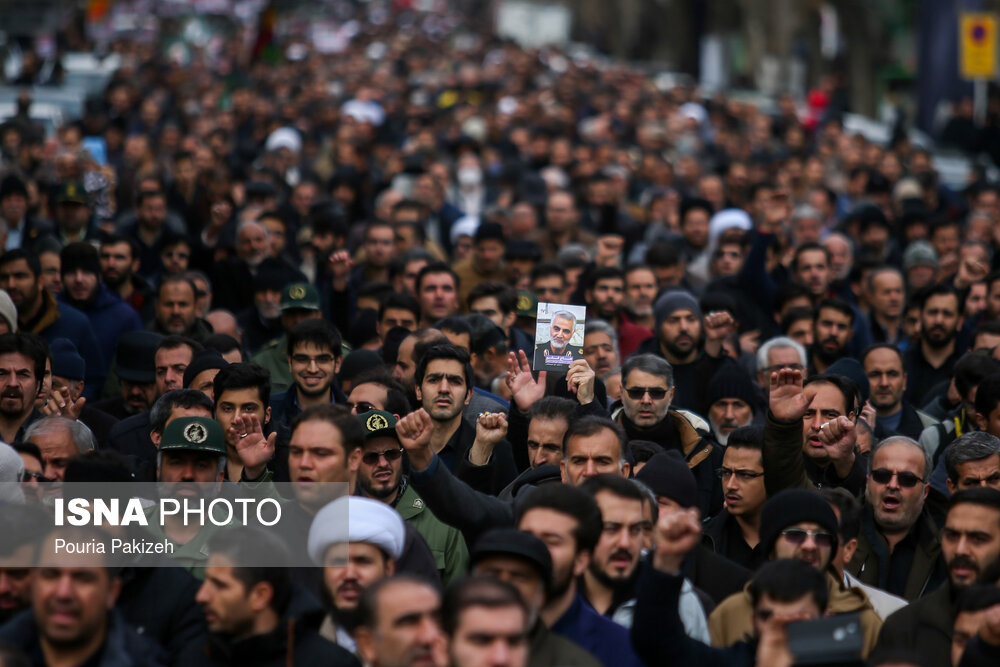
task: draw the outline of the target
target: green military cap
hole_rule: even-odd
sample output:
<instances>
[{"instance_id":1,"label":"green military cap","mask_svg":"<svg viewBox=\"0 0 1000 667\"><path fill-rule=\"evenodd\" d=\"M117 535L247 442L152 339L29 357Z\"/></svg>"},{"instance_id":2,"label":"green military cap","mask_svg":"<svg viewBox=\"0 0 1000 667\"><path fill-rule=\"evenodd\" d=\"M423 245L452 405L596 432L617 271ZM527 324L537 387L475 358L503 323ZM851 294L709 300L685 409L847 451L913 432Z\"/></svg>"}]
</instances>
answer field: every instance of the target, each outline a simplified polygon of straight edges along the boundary
<instances>
[{"instance_id":1,"label":"green military cap","mask_svg":"<svg viewBox=\"0 0 1000 667\"><path fill-rule=\"evenodd\" d=\"M397 419L393 414L386 411L378 410L373 410L360 414L358 417L365 431L365 437L368 439L380 436L396 436L396 427Z\"/></svg>"},{"instance_id":2,"label":"green military cap","mask_svg":"<svg viewBox=\"0 0 1000 667\"><path fill-rule=\"evenodd\" d=\"M518 317L528 317L535 318L537 314L538 301L534 294L526 290L517 290L516 313Z\"/></svg>"},{"instance_id":3,"label":"green military cap","mask_svg":"<svg viewBox=\"0 0 1000 667\"><path fill-rule=\"evenodd\" d=\"M89 204L86 191L82 183L72 181L62 184L58 189L56 195L56 203L68 203L81 204L85 205Z\"/></svg>"},{"instance_id":4,"label":"green military cap","mask_svg":"<svg viewBox=\"0 0 1000 667\"><path fill-rule=\"evenodd\" d=\"M213 419L202 417L181 417L170 422L164 430L161 440L160 451L177 450L199 451L223 456L227 454L226 446L221 426Z\"/></svg>"},{"instance_id":5,"label":"green military cap","mask_svg":"<svg viewBox=\"0 0 1000 667\"><path fill-rule=\"evenodd\" d=\"M283 288L280 303L280 309L283 311L293 309L316 310L320 310L320 300L318 292L315 287L307 283L290 283Z\"/></svg>"}]
</instances>

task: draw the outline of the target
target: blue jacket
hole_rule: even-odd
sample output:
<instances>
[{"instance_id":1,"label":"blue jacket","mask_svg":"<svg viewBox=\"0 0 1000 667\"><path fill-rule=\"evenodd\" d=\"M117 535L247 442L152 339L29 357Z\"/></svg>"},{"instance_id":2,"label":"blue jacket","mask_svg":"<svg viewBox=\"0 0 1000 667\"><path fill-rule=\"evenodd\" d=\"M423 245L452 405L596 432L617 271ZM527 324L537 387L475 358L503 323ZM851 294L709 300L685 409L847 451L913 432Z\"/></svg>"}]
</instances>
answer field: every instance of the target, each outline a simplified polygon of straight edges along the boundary
<instances>
[{"instance_id":1,"label":"blue jacket","mask_svg":"<svg viewBox=\"0 0 1000 667\"><path fill-rule=\"evenodd\" d=\"M73 342L86 364L85 388L83 395L90 401L96 401L101 393L109 365L105 360L89 320L83 313L67 304L59 302L46 290L42 291L43 307L31 322L22 322L21 329L39 335L49 343L58 338L66 338Z\"/></svg>"},{"instance_id":2,"label":"blue jacket","mask_svg":"<svg viewBox=\"0 0 1000 667\"><path fill-rule=\"evenodd\" d=\"M572 641L595 656L607 667L626 667L639 666L644 665L632 647L627 629L600 615L591 607L584 603L583 599L578 593L571 606L552 627L551 631ZM676 602L674 606L676 612Z\"/></svg>"},{"instance_id":3,"label":"blue jacket","mask_svg":"<svg viewBox=\"0 0 1000 667\"><path fill-rule=\"evenodd\" d=\"M143 325L137 312L103 284L99 283L98 291L93 302L82 304L70 304L64 292L58 298L61 304L70 305L86 315L102 353L106 368L115 357L117 343L120 335L127 332L142 329ZM90 364L88 359L88 373Z\"/></svg>"}]
</instances>

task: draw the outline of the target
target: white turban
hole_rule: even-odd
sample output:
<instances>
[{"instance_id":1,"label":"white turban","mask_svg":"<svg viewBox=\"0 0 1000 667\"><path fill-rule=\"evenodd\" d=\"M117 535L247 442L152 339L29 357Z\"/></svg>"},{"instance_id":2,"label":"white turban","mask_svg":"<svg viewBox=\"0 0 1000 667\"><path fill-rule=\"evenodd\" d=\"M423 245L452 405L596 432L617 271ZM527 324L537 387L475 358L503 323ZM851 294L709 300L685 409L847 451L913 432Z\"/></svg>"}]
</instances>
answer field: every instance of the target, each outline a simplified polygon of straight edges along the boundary
<instances>
[{"instance_id":1,"label":"white turban","mask_svg":"<svg viewBox=\"0 0 1000 667\"><path fill-rule=\"evenodd\" d=\"M311 525L308 538L308 553L315 563L322 565L327 550L331 545L347 542L367 542L378 547L394 560L401 556L405 538L405 527L402 517L384 502L356 496L343 496L323 507L316 515Z\"/></svg>"},{"instance_id":2,"label":"white turban","mask_svg":"<svg viewBox=\"0 0 1000 667\"><path fill-rule=\"evenodd\" d=\"M452 225L450 231L450 238L452 245L457 244L458 240L461 236L467 236L474 237L480 225L480 220L478 216L463 216L455 221Z\"/></svg>"},{"instance_id":3,"label":"white turban","mask_svg":"<svg viewBox=\"0 0 1000 667\"><path fill-rule=\"evenodd\" d=\"M291 152L297 154L301 152L302 148L302 138L298 131L289 127L282 127L273 131L268 137L265 143L265 149L269 152L278 150L282 148L286 148Z\"/></svg>"},{"instance_id":4,"label":"white turban","mask_svg":"<svg viewBox=\"0 0 1000 667\"><path fill-rule=\"evenodd\" d=\"M709 221L709 246L712 253L717 247L719 238L725 231L735 228L747 231L753 229L753 223L748 213L741 209L735 208L729 208L718 211L714 214Z\"/></svg>"}]
</instances>

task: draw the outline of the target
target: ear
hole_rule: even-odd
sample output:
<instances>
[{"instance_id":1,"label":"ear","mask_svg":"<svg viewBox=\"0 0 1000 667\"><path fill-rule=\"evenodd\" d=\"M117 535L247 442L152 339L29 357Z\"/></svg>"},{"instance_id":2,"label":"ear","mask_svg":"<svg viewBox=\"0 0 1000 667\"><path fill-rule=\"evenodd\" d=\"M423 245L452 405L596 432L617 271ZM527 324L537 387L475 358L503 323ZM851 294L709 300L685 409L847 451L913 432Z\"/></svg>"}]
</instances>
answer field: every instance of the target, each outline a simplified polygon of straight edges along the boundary
<instances>
[{"instance_id":1,"label":"ear","mask_svg":"<svg viewBox=\"0 0 1000 667\"><path fill-rule=\"evenodd\" d=\"M386 570L386 576L390 577L394 575L396 570L396 564L395 560L391 558L387 558L386 563L385 572Z\"/></svg>"},{"instance_id":2,"label":"ear","mask_svg":"<svg viewBox=\"0 0 1000 667\"><path fill-rule=\"evenodd\" d=\"M338 371L340 371L343 360L343 356L341 355L342 356L337 356L335 359L335 374L340 372Z\"/></svg>"},{"instance_id":3,"label":"ear","mask_svg":"<svg viewBox=\"0 0 1000 667\"><path fill-rule=\"evenodd\" d=\"M566 467L566 463L565 458L562 459L560 459L559 468L560 466L561 482L564 484L570 484Z\"/></svg>"},{"instance_id":4,"label":"ear","mask_svg":"<svg viewBox=\"0 0 1000 667\"><path fill-rule=\"evenodd\" d=\"M844 565L848 564L853 558L858 546L858 538L853 538L842 545L841 562Z\"/></svg>"},{"instance_id":5,"label":"ear","mask_svg":"<svg viewBox=\"0 0 1000 667\"><path fill-rule=\"evenodd\" d=\"M271 408L267 406L265 413L264 422L262 423L266 424L270 423L271 417Z\"/></svg>"},{"instance_id":6,"label":"ear","mask_svg":"<svg viewBox=\"0 0 1000 667\"><path fill-rule=\"evenodd\" d=\"M630 476L631 470L631 464L626 461L621 464L621 474L625 479L629 479L631 475Z\"/></svg>"},{"instance_id":7,"label":"ear","mask_svg":"<svg viewBox=\"0 0 1000 667\"><path fill-rule=\"evenodd\" d=\"M374 647L374 637L372 632L368 627L360 626L355 631L356 648L362 659L362 664L367 665L371 665L375 664L376 654Z\"/></svg>"},{"instance_id":8,"label":"ear","mask_svg":"<svg viewBox=\"0 0 1000 667\"><path fill-rule=\"evenodd\" d=\"M466 406L470 403L473 393L473 388L470 387L467 392L467 394L464 401L464 405L466 405Z\"/></svg>"},{"instance_id":9,"label":"ear","mask_svg":"<svg viewBox=\"0 0 1000 667\"><path fill-rule=\"evenodd\" d=\"M354 448L348 456L348 468L352 475L358 472L363 454L361 448Z\"/></svg>"},{"instance_id":10,"label":"ear","mask_svg":"<svg viewBox=\"0 0 1000 667\"><path fill-rule=\"evenodd\" d=\"M929 493L930 485L930 484L925 483L923 487L922 494L922 499L926 500L927 497Z\"/></svg>"},{"instance_id":11,"label":"ear","mask_svg":"<svg viewBox=\"0 0 1000 667\"><path fill-rule=\"evenodd\" d=\"M516 312L511 312L503 316L501 328L502 328L506 331L510 329L511 325L512 327L516 321L517 316Z\"/></svg>"},{"instance_id":12,"label":"ear","mask_svg":"<svg viewBox=\"0 0 1000 667\"><path fill-rule=\"evenodd\" d=\"M112 576L110 584L110 588L108 598L107 607L109 611L113 609L121 592L122 582L121 578L118 576Z\"/></svg>"},{"instance_id":13,"label":"ear","mask_svg":"<svg viewBox=\"0 0 1000 667\"><path fill-rule=\"evenodd\" d=\"M983 431L987 430L988 423L984 416L977 411L969 411L976 425L978 430Z\"/></svg>"},{"instance_id":14,"label":"ear","mask_svg":"<svg viewBox=\"0 0 1000 667\"><path fill-rule=\"evenodd\" d=\"M248 597L249 605L251 610L257 612L263 611L270 605L273 598L274 592L273 586L269 583L265 582L259 582L252 587Z\"/></svg>"},{"instance_id":15,"label":"ear","mask_svg":"<svg viewBox=\"0 0 1000 667\"><path fill-rule=\"evenodd\" d=\"M589 551L582 551L574 557L573 566L573 571L574 577L581 577L588 568L593 554Z\"/></svg>"},{"instance_id":16,"label":"ear","mask_svg":"<svg viewBox=\"0 0 1000 667\"><path fill-rule=\"evenodd\" d=\"M422 401L422 391L420 385L416 382L414 388L417 400L420 402Z\"/></svg>"},{"instance_id":17,"label":"ear","mask_svg":"<svg viewBox=\"0 0 1000 667\"><path fill-rule=\"evenodd\" d=\"M150 431L150 439L156 448L158 450L161 442L162 435L156 431Z\"/></svg>"},{"instance_id":18,"label":"ear","mask_svg":"<svg viewBox=\"0 0 1000 667\"><path fill-rule=\"evenodd\" d=\"M957 487L953 481L949 477L946 481L947 489L948 487L949 494L953 494L957 491Z\"/></svg>"}]
</instances>

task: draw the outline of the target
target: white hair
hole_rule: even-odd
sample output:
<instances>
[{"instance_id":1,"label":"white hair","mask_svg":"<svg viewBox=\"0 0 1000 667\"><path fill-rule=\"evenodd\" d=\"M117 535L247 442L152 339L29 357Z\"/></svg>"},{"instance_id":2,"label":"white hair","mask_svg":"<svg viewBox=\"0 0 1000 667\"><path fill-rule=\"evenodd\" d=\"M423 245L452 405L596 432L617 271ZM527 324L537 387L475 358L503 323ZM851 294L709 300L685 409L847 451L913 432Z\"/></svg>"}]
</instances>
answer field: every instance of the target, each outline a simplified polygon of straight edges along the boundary
<instances>
[{"instance_id":1,"label":"white hair","mask_svg":"<svg viewBox=\"0 0 1000 667\"><path fill-rule=\"evenodd\" d=\"M757 355L757 370L761 371L769 366L768 357L770 351L774 349L792 348L796 351L800 359L800 363L805 368L808 364L807 352L804 347L796 341L788 337L782 336L770 338L758 348Z\"/></svg>"}]
</instances>

